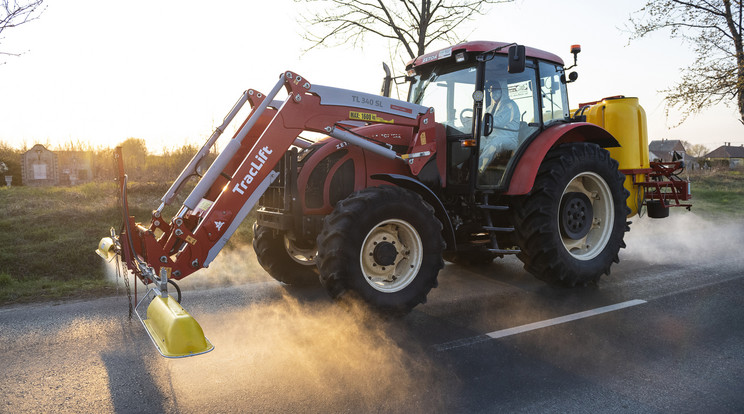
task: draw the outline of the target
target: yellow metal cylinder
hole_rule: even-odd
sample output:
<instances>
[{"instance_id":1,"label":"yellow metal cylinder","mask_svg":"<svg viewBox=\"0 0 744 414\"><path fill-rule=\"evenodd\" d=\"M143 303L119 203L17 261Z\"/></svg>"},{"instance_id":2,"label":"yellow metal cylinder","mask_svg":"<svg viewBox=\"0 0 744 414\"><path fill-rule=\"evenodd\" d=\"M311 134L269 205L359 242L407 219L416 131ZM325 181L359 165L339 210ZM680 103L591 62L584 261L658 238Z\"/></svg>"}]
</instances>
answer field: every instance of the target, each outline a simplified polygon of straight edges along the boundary
<instances>
[{"instance_id":1,"label":"yellow metal cylinder","mask_svg":"<svg viewBox=\"0 0 744 414\"><path fill-rule=\"evenodd\" d=\"M582 111L588 122L598 125L612 134L622 146L615 148L608 148L610 154L619 164L619 170L644 169L650 168L649 157L647 127L645 112L639 103L638 98L615 97L605 99ZM641 187L633 185L633 175L627 175L624 186L631 193L626 202L631 211L628 217L637 214L644 196ZM635 174L636 182L641 182L645 180L645 174Z\"/></svg>"}]
</instances>

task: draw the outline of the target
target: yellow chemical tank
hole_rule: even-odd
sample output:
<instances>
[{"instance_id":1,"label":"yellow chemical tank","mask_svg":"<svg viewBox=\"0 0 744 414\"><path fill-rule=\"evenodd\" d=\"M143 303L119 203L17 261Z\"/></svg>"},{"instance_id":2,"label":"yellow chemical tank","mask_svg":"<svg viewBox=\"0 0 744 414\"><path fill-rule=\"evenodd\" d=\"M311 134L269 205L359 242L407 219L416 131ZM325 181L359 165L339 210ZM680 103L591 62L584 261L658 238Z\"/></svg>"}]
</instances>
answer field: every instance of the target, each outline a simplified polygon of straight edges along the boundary
<instances>
[{"instance_id":1,"label":"yellow chemical tank","mask_svg":"<svg viewBox=\"0 0 744 414\"><path fill-rule=\"evenodd\" d=\"M619 97L607 98L583 108L579 113L585 115L588 122L598 125L612 134L622 146L615 148L608 148L611 156L618 161L620 170L645 169L650 169L646 117L645 112L638 102L638 98ZM631 211L628 217L634 216L638 211L643 199L642 187L633 185L632 175L628 175L624 185L630 194L627 203ZM645 174L636 174L636 183L645 181Z\"/></svg>"}]
</instances>

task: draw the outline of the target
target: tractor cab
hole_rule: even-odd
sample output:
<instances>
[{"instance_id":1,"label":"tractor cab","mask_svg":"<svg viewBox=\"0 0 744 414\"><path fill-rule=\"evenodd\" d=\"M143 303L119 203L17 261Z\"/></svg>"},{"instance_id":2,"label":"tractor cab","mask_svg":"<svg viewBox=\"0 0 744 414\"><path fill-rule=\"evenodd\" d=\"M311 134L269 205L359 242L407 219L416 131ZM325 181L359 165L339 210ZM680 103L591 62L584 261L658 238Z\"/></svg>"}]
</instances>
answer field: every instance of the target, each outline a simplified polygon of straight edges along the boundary
<instances>
[{"instance_id":1,"label":"tractor cab","mask_svg":"<svg viewBox=\"0 0 744 414\"><path fill-rule=\"evenodd\" d=\"M509 66L509 44L494 42L470 42L420 57L408 65L408 74L412 82L407 101L434 108L436 121L445 126L447 154L447 187L452 191L468 192L473 188L484 190L503 190L507 186L516 160L524 148L538 132L556 122L563 122L569 115L563 64L559 57L536 49L528 48L522 57L525 66L515 69Z\"/></svg>"}]
</instances>

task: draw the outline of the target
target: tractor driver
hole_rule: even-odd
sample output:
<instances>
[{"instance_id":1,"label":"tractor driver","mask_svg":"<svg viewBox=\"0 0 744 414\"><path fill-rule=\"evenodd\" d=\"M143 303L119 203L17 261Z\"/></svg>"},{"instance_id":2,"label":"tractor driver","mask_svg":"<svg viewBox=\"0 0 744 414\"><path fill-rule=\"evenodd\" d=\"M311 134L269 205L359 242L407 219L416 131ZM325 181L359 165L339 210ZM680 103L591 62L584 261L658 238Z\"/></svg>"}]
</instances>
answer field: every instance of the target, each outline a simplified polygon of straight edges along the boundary
<instances>
[{"instance_id":1,"label":"tractor driver","mask_svg":"<svg viewBox=\"0 0 744 414\"><path fill-rule=\"evenodd\" d=\"M486 81L485 88L489 99L484 112L491 115L493 128L489 135L482 138L479 160L479 172L483 173L495 158L515 150L518 145L518 134L520 123L519 107L508 95L507 83L503 80Z\"/></svg>"}]
</instances>

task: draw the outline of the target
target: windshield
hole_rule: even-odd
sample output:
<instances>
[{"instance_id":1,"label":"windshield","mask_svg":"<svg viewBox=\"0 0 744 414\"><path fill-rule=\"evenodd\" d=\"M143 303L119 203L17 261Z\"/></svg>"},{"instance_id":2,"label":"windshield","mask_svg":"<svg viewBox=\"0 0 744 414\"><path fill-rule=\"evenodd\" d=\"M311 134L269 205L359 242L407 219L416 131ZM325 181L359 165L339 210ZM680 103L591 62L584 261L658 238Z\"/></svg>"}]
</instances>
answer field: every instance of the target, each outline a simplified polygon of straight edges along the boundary
<instances>
[{"instance_id":1,"label":"windshield","mask_svg":"<svg viewBox=\"0 0 744 414\"><path fill-rule=\"evenodd\" d=\"M449 126L464 134L470 133L472 126L473 104L472 94L475 90L476 72L475 66L455 67L436 67L430 72L424 72L415 76L409 93L408 101L428 107L434 108L436 122Z\"/></svg>"}]
</instances>

